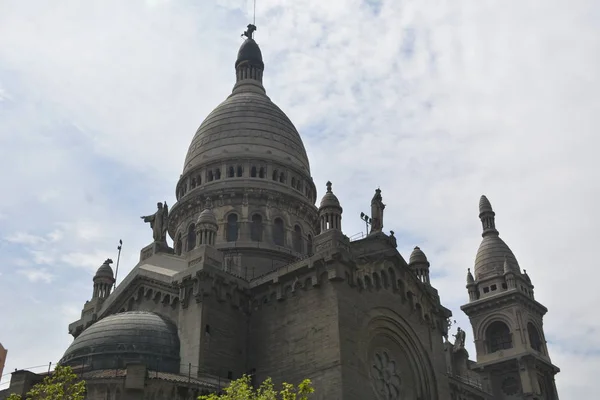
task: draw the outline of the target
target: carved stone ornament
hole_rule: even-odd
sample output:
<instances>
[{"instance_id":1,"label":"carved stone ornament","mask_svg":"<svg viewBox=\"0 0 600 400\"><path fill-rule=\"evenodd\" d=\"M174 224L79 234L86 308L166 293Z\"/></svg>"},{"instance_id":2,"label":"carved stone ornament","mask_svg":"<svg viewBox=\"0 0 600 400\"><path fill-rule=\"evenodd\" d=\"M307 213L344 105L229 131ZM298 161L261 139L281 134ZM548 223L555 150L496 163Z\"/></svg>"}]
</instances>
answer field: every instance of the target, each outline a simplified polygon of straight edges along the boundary
<instances>
[{"instance_id":1,"label":"carved stone ornament","mask_svg":"<svg viewBox=\"0 0 600 400\"><path fill-rule=\"evenodd\" d=\"M398 373L396 361L391 358L388 351L383 350L375 353L372 360L371 377L378 397L383 400L400 400L400 394L401 380Z\"/></svg>"}]
</instances>

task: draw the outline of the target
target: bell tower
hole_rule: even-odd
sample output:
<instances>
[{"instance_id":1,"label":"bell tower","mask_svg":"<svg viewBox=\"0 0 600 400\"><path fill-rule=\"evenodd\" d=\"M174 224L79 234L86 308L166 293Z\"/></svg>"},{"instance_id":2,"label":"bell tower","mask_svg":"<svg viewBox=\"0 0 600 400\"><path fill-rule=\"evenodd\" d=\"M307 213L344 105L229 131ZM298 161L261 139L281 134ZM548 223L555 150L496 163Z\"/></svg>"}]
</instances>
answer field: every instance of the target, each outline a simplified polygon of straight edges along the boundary
<instances>
[{"instance_id":1,"label":"bell tower","mask_svg":"<svg viewBox=\"0 0 600 400\"><path fill-rule=\"evenodd\" d=\"M517 400L558 400L554 376L560 369L551 363L543 329L543 317L548 310L534 298L534 285L524 269L522 273L520 267L512 251L500 237L495 225L495 214L488 199L482 195L479 205L479 217L483 226L482 241L477 252L473 275L469 269L467 276L467 288L469 296L469 302L461 307L469 318L472 326L477 356L477 361L471 368L481 375L485 386L494 395L494 399Z\"/></svg>"}]
</instances>

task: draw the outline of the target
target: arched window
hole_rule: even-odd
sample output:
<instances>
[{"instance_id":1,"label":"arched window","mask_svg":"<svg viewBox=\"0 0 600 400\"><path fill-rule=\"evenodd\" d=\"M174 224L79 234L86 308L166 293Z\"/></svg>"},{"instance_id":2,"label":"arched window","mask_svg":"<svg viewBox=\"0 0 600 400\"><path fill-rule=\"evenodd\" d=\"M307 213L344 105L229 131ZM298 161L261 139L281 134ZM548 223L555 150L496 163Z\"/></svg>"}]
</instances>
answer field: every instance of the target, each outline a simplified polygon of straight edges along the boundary
<instances>
[{"instance_id":1,"label":"arched window","mask_svg":"<svg viewBox=\"0 0 600 400\"><path fill-rule=\"evenodd\" d=\"M228 177L230 177L230 178L235 176L235 170L233 166L230 166L228 170Z\"/></svg>"},{"instance_id":2,"label":"arched window","mask_svg":"<svg viewBox=\"0 0 600 400\"><path fill-rule=\"evenodd\" d=\"M309 256L313 255L313 243L312 236L309 234L307 237L307 253Z\"/></svg>"},{"instance_id":3,"label":"arched window","mask_svg":"<svg viewBox=\"0 0 600 400\"><path fill-rule=\"evenodd\" d=\"M251 229L251 240L260 242L261 240L262 242L262 232L263 228L262 223L262 219L261 215L257 214L256 214L252 216Z\"/></svg>"},{"instance_id":4,"label":"arched window","mask_svg":"<svg viewBox=\"0 0 600 400\"><path fill-rule=\"evenodd\" d=\"M227 219L227 223L226 238L228 242L233 242L237 240L238 238L238 217L237 215L233 213L229 215Z\"/></svg>"},{"instance_id":5,"label":"arched window","mask_svg":"<svg viewBox=\"0 0 600 400\"><path fill-rule=\"evenodd\" d=\"M200 186L202 184L202 180L201 176L197 176L196 182L197 180L197 186Z\"/></svg>"},{"instance_id":6,"label":"arched window","mask_svg":"<svg viewBox=\"0 0 600 400\"><path fill-rule=\"evenodd\" d=\"M207 174L207 180L210 181L208 182L213 181L214 177L213 176L213 171L211 170L209 170Z\"/></svg>"},{"instance_id":7,"label":"arched window","mask_svg":"<svg viewBox=\"0 0 600 400\"><path fill-rule=\"evenodd\" d=\"M293 238L293 247L295 252L301 253L302 251L302 233L301 229L299 225L295 225L294 229Z\"/></svg>"},{"instance_id":8,"label":"arched window","mask_svg":"<svg viewBox=\"0 0 600 400\"><path fill-rule=\"evenodd\" d=\"M191 179L190 188L192 189L196 187L196 179L194 178Z\"/></svg>"},{"instance_id":9,"label":"arched window","mask_svg":"<svg viewBox=\"0 0 600 400\"><path fill-rule=\"evenodd\" d=\"M277 218L274 220L273 233L273 240L274 244L281 246L284 246L285 241L284 238L285 233L283 220L281 218Z\"/></svg>"},{"instance_id":10,"label":"arched window","mask_svg":"<svg viewBox=\"0 0 600 400\"><path fill-rule=\"evenodd\" d=\"M539 352L542 352L542 341L539 333L535 326L530 322L529 322L527 326L529 340L531 348Z\"/></svg>"},{"instance_id":11,"label":"arched window","mask_svg":"<svg viewBox=\"0 0 600 400\"><path fill-rule=\"evenodd\" d=\"M265 176L265 171L263 167L262 166L259 170L259 178L264 178Z\"/></svg>"},{"instance_id":12,"label":"arched window","mask_svg":"<svg viewBox=\"0 0 600 400\"><path fill-rule=\"evenodd\" d=\"M187 251L190 251L196 247L196 239L195 224L191 224L188 231L187 244Z\"/></svg>"},{"instance_id":13,"label":"arched window","mask_svg":"<svg viewBox=\"0 0 600 400\"><path fill-rule=\"evenodd\" d=\"M252 166L251 171L251 177L256 177L257 175L257 170L255 166Z\"/></svg>"},{"instance_id":14,"label":"arched window","mask_svg":"<svg viewBox=\"0 0 600 400\"><path fill-rule=\"evenodd\" d=\"M275 170L274 169L272 177L273 181L277 181L278 179L278 172L279 171Z\"/></svg>"},{"instance_id":15,"label":"arched window","mask_svg":"<svg viewBox=\"0 0 600 400\"><path fill-rule=\"evenodd\" d=\"M486 336L488 343L490 354L500 350L509 349L513 347L512 342L512 338L510 330L508 326L503 322L499 321L495 321L487 328L487 332Z\"/></svg>"},{"instance_id":16,"label":"arched window","mask_svg":"<svg viewBox=\"0 0 600 400\"><path fill-rule=\"evenodd\" d=\"M182 242L181 233L179 233L177 237L176 243L175 246L175 251L177 255L181 255L182 253Z\"/></svg>"},{"instance_id":17,"label":"arched window","mask_svg":"<svg viewBox=\"0 0 600 400\"><path fill-rule=\"evenodd\" d=\"M294 189L296 186L296 181L295 177L292 177L291 184L291 185Z\"/></svg>"},{"instance_id":18,"label":"arched window","mask_svg":"<svg viewBox=\"0 0 600 400\"><path fill-rule=\"evenodd\" d=\"M217 168L215 172L215 179L217 180L221 178L221 173L219 168Z\"/></svg>"},{"instance_id":19,"label":"arched window","mask_svg":"<svg viewBox=\"0 0 600 400\"><path fill-rule=\"evenodd\" d=\"M243 169L241 165L240 167L238 164L237 169L237 177L242 177L243 173Z\"/></svg>"},{"instance_id":20,"label":"arched window","mask_svg":"<svg viewBox=\"0 0 600 400\"><path fill-rule=\"evenodd\" d=\"M285 183L285 181L286 181L284 172L281 172L279 176L279 179L280 183Z\"/></svg>"}]
</instances>

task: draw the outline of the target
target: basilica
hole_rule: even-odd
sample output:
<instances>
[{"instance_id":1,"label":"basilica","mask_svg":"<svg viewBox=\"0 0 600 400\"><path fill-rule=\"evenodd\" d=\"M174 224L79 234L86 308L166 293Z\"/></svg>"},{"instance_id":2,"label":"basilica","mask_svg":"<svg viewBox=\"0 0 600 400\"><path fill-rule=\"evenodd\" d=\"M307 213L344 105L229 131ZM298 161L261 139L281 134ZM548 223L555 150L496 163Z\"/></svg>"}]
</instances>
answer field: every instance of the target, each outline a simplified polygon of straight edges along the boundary
<instances>
[{"instance_id":1,"label":"basilica","mask_svg":"<svg viewBox=\"0 0 600 400\"><path fill-rule=\"evenodd\" d=\"M253 38L254 26L249 25L235 62L235 81L231 94L206 117L192 139L175 190L177 201L172 205L158 202L155 214L142 217L149 241L129 275L117 287L110 258L101 264L90 287L91 298L84 304L80 319L68 326L74 340L59 362L72 367L87 383L87 399L110 400L139 399L195 399L199 394L217 392L231 381L247 373L257 385L269 376L276 382L297 383L308 377L316 389L314 400L443 400L516 399L558 400L554 376L560 370L552 364L544 335L543 317L548 310L535 299L532 281L496 228L495 213L487 197L480 197L478 215L482 225L482 241L466 277L465 304L460 308L470 319L472 330L449 333L452 312L442 305L440 296L430 280L430 263L419 246L406 258L398 252L394 232L384 232L384 192L375 189L371 202L370 233L353 241L344 234L342 201L336 197L333 183L318 189L312 180L309 159L300 135L286 114L268 97L263 82L264 65L261 50ZM44 376L25 371L15 371L10 386L0 398L14 392L21 394ZM469 359L464 340L474 340L476 360ZM472 216L477 217L477 198Z\"/></svg>"}]
</instances>

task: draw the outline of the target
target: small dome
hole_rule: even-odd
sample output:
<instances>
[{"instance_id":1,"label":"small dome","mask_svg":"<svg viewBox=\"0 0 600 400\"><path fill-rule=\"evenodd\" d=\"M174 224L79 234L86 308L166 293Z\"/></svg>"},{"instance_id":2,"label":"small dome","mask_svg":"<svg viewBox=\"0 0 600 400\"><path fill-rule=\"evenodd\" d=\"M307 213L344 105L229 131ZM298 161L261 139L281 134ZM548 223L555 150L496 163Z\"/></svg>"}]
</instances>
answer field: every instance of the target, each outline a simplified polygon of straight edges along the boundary
<instances>
[{"instance_id":1,"label":"small dome","mask_svg":"<svg viewBox=\"0 0 600 400\"><path fill-rule=\"evenodd\" d=\"M235 63L236 69L238 65L243 62L247 62L260 68L264 68L264 65L261 51L257 43L252 38L248 38L241 46L238 52L237 59Z\"/></svg>"},{"instance_id":2,"label":"small dome","mask_svg":"<svg viewBox=\"0 0 600 400\"><path fill-rule=\"evenodd\" d=\"M211 209L205 208L200 214L197 220L197 224L209 224L218 225L217 223L217 219L214 213Z\"/></svg>"},{"instance_id":3,"label":"small dome","mask_svg":"<svg viewBox=\"0 0 600 400\"><path fill-rule=\"evenodd\" d=\"M477 280L494 275L502 275L504 271L505 258L513 270L520 271L519 265L513 253L506 243L497 235L490 235L488 236L484 236L477 252L475 261L474 270L475 277Z\"/></svg>"},{"instance_id":4,"label":"small dome","mask_svg":"<svg viewBox=\"0 0 600 400\"><path fill-rule=\"evenodd\" d=\"M95 278L107 278L114 279L114 273L110 265L113 261L110 259L108 259L100 266L95 275Z\"/></svg>"},{"instance_id":5,"label":"small dome","mask_svg":"<svg viewBox=\"0 0 600 400\"><path fill-rule=\"evenodd\" d=\"M86 365L86 370L94 370L124 368L127 363L134 362L142 362L149 368L156 371L178 373L180 361L179 349L180 345L176 325L156 313L134 311L111 315L95 323L85 330L74 340L65 353L59 364L73 366Z\"/></svg>"},{"instance_id":6,"label":"small dome","mask_svg":"<svg viewBox=\"0 0 600 400\"><path fill-rule=\"evenodd\" d=\"M321 201L320 206L319 208L332 207L341 208L340 203L338 199L332 191L332 183L328 181L326 185L327 186L327 190Z\"/></svg>"},{"instance_id":7,"label":"small dome","mask_svg":"<svg viewBox=\"0 0 600 400\"><path fill-rule=\"evenodd\" d=\"M428 262L427 258L423 251L417 246L416 246L410 256L409 261L409 265L418 264L427 264Z\"/></svg>"},{"instance_id":8,"label":"small dome","mask_svg":"<svg viewBox=\"0 0 600 400\"><path fill-rule=\"evenodd\" d=\"M482 195L479 202L479 210L480 214L486 212L493 212L493 210L491 204L485 195Z\"/></svg>"}]
</instances>

